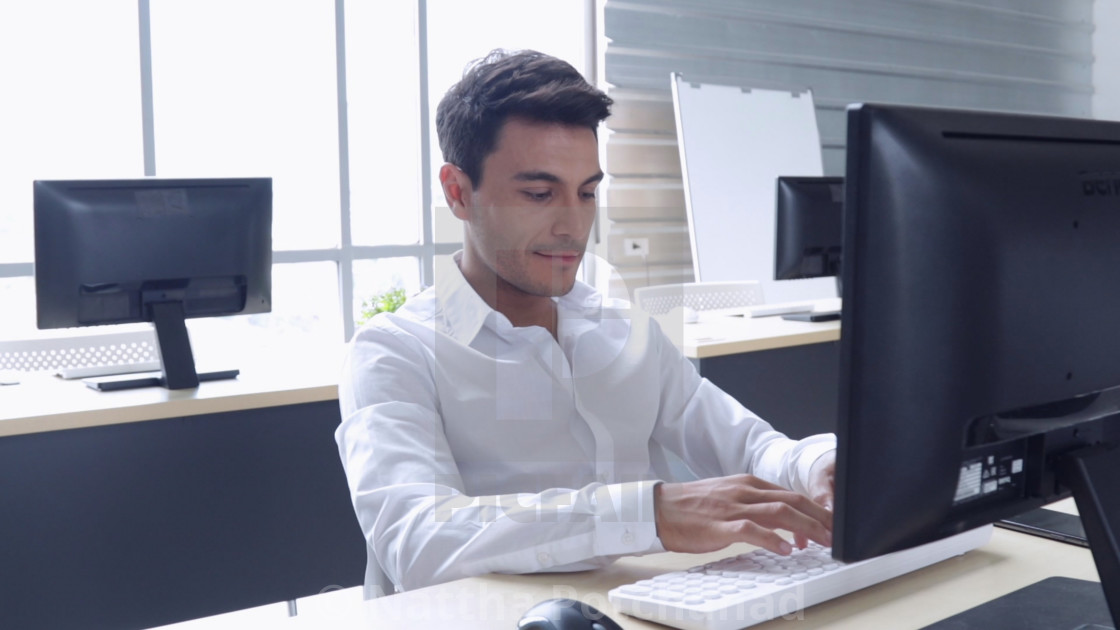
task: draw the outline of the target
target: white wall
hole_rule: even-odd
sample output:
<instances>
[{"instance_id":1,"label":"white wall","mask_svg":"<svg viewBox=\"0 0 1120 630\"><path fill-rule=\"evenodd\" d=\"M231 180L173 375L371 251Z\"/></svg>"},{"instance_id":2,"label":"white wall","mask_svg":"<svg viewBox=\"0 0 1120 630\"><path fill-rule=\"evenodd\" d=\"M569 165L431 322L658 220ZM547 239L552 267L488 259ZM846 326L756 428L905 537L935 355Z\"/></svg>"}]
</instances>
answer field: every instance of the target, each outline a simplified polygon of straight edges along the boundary
<instances>
[{"instance_id":1,"label":"white wall","mask_svg":"<svg viewBox=\"0 0 1120 630\"><path fill-rule=\"evenodd\" d=\"M1097 0L1094 4L1094 22L1093 49L1095 60L1093 71L1093 84L1096 91L1093 98L1092 110L1094 118L1103 119L1120 120L1120 0Z\"/></svg>"}]
</instances>

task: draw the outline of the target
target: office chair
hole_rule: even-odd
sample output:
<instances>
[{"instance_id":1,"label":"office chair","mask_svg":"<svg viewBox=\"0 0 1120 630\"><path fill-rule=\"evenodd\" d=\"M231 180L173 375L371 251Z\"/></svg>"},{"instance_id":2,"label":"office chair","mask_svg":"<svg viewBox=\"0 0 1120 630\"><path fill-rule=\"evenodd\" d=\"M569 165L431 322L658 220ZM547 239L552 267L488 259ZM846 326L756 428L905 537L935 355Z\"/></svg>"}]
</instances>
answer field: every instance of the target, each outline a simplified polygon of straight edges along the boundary
<instances>
[{"instance_id":1,"label":"office chair","mask_svg":"<svg viewBox=\"0 0 1120 630\"><path fill-rule=\"evenodd\" d=\"M707 311L730 310L764 303L763 290L760 281L729 281L727 282L700 282L659 285L636 288L634 292L634 302L636 306L652 316L663 315L678 307L684 307L697 311Z\"/></svg>"}]
</instances>

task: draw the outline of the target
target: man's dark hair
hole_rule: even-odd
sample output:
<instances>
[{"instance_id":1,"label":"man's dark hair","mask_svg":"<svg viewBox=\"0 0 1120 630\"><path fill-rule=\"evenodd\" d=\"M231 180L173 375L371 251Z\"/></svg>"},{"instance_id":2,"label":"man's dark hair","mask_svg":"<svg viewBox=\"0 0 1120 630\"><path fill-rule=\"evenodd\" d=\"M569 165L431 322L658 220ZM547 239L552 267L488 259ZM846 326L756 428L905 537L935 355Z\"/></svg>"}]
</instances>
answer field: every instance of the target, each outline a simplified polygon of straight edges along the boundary
<instances>
[{"instance_id":1,"label":"man's dark hair","mask_svg":"<svg viewBox=\"0 0 1120 630\"><path fill-rule=\"evenodd\" d=\"M448 91L437 108L436 124L440 147L445 161L454 164L462 170L476 187L481 183L483 161L496 147L498 133L508 118L517 117L533 121L587 127L596 132L598 124L610 115L611 98L588 83L573 66L562 60L531 50L512 52L494 50L483 59L477 60L467 67L461 80Z\"/></svg>"}]
</instances>

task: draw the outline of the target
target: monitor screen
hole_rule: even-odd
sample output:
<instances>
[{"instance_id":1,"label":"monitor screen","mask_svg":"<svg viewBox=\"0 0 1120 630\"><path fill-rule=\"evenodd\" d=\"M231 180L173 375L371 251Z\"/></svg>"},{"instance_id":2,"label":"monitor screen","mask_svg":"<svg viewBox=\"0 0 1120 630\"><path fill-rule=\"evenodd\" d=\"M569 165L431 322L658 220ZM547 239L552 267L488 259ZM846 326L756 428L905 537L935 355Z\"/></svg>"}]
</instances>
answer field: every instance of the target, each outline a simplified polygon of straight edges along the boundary
<instances>
[{"instance_id":1,"label":"monitor screen","mask_svg":"<svg viewBox=\"0 0 1120 630\"><path fill-rule=\"evenodd\" d=\"M272 197L271 179L147 179L125 180L35 181L33 189L37 323L40 329L143 322L154 322L165 371L177 372L188 361L192 375L194 368L184 318L269 312L271 305L271 231ZM166 386L179 388L184 381L174 378Z\"/></svg>"},{"instance_id":2,"label":"monitor screen","mask_svg":"<svg viewBox=\"0 0 1120 630\"><path fill-rule=\"evenodd\" d=\"M775 280L788 280L823 277L839 277L841 262L841 233L843 201L843 177L786 177L777 178L775 258Z\"/></svg>"},{"instance_id":3,"label":"monitor screen","mask_svg":"<svg viewBox=\"0 0 1120 630\"><path fill-rule=\"evenodd\" d=\"M910 547L1001 519L1074 494L1115 619L1120 608L1120 567L1116 547L1120 526L1120 325L1120 123L1063 118L858 104L849 108L843 244L845 254L834 554L842 560L856 560Z\"/></svg>"}]
</instances>

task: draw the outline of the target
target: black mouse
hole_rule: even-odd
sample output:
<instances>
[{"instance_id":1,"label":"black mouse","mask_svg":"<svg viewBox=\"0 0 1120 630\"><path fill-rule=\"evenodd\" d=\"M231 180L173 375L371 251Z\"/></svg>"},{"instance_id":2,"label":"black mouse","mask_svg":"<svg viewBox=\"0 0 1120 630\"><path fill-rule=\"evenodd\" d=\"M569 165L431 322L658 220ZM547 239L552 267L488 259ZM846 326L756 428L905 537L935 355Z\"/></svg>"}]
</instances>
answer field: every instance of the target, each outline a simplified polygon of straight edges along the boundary
<instances>
[{"instance_id":1,"label":"black mouse","mask_svg":"<svg viewBox=\"0 0 1120 630\"><path fill-rule=\"evenodd\" d=\"M519 630L622 630L618 623L587 603L571 599L557 598L542 601L531 608L522 616L518 623Z\"/></svg>"}]
</instances>

